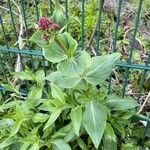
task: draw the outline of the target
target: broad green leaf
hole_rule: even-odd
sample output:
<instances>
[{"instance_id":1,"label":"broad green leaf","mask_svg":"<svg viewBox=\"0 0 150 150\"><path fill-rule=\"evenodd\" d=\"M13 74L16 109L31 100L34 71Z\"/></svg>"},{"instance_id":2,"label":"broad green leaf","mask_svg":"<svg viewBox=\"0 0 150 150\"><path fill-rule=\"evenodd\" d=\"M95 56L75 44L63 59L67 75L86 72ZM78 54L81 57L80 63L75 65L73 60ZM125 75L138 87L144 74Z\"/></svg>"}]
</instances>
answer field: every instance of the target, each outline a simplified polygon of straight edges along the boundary
<instances>
[{"instance_id":1,"label":"broad green leaf","mask_svg":"<svg viewBox=\"0 0 150 150\"><path fill-rule=\"evenodd\" d=\"M107 136L115 142L116 142L116 136L112 127L110 123L107 122L105 132Z\"/></svg>"},{"instance_id":2,"label":"broad green leaf","mask_svg":"<svg viewBox=\"0 0 150 150\"><path fill-rule=\"evenodd\" d=\"M78 106L76 107L71 110L71 114L70 114L72 122L73 127L75 132L77 136L79 136L79 132L81 124L82 118L82 107L80 106Z\"/></svg>"},{"instance_id":3,"label":"broad green leaf","mask_svg":"<svg viewBox=\"0 0 150 150\"><path fill-rule=\"evenodd\" d=\"M74 39L73 38L68 32L64 32L63 35L62 33L60 37L60 34L57 38L58 41L63 45L64 45L65 49L63 50L67 50L66 53L68 57L74 56L73 55L74 53L77 48L78 45L76 40Z\"/></svg>"},{"instance_id":4,"label":"broad green leaf","mask_svg":"<svg viewBox=\"0 0 150 150\"><path fill-rule=\"evenodd\" d=\"M85 70L89 68L91 64L91 58L89 54L85 51L80 51L76 53L75 53L72 58L64 60L65 61L60 62L57 66L58 71L59 71L63 74L72 78L75 77L77 77L81 75L85 72Z\"/></svg>"},{"instance_id":5,"label":"broad green leaf","mask_svg":"<svg viewBox=\"0 0 150 150\"><path fill-rule=\"evenodd\" d=\"M49 115L48 114L38 113L34 115L36 116L33 117L33 121L36 123L41 122L41 123L46 121L48 119Z\"/></svg>"},{"instance_id":6,"label":"broad green leaf","mask_svg":"<svg viewBox=\"0 0 150 150\"><path fill-rule=\"evenodd\" d=\"M136 101L131 98L127 97L126 98L122 98L115 96L111 96L113 97L109 96L107 99L106 104L107 106L113 108L115 110L125 110L137 107L138 106L140 105L136 102Z\"/></svg>"},{"instance_id":7,"label":"broad green leaf","mask_svg":"<svg viewBox=\"0 0 150 150\"><path fill-rule=\"evenodd\" d=\"M112 53L114 54L110 54L103 56L97 56L92 58L91 66L87 73L85 77L85 80L89 83L94 85L101 84L110 76L112 69L115 64L116 60L118 59L120 55L117 53Z\"/></svg>"},{"instance_id":8,"label":"broad green leaf","mask_svg":"<svg viewBox=\"0 0 150 150\"><path fill-rule=\"evenodd\" d=\"M43 48L43 54L45 58L49 61L54 63L61 62L63 60L67 59L67 55L66 55L64 50L62 48L60 44L54 40L55 41L53 41L48 45L44 47Z\"/></svg>"},{"instance_id":9,"label":"broad green leaf","mask_svg":"<svg viewBox=\"0 0 150 150\"><path fill-rule=\"evenodd\" d=\"M66 25L67 23L67 22L66 18L64 14L63 7L58 3L60 2L55 1L55 9L53 17L52 15L52 20L56 23L57 23L62 27Z\"/></svg>"},{"instance_id":10,"label":"broad green leaf","mask_svg":"<svg viewBox=\"0 0 150 150\"><path fill-rule=\"evenodd\" d=\"M4 140L4 141L0 143L0 149L2 150L7 147L17 142L16 140L8 139Z\"/></svg>"},{"instance_id":11,"label":"broad green leaf","mask_svg":"<svg viewBox=\"0 0 150 150\"><path fill-rule=\"evenodd\" d=\"M62 108L58 108L60 109L56 109L50 116L50 117L45 125L43 130L44 130L53 124L59 116L62 111Z\"/></svg>"},{"instance_id":12,"label":"broad green leaf","mask_svg":"<svg viewBox=\"0 0 150 150\"><path fill-rule=\"evenodd\" d=\"M78 85L74 88L78 90L83 90L87 91L88 89L88 84L85 79L80 79L82 80L78 83L80 84L76 84Z\"/></svg>"},{"instance_id":13,"label":"broad green leaf","mask_svg":"<svg viewBox=\"0 0 150 150\"><path fill-rule=\"evenodd\" d=\"M39 30L37 30L31 37L29 40L37 44L38 46L43 47L47 45L47 42L43 40L42 40L41 36L44 34L43 31Z\"/></svg>"},{"instance_id":14,"label":"broad green leaf","mask_svg":"<svg viewBox=\"0 0 150 150\"><path fill-rule=\"evenodd\" d=\"M54 99L58 99L59 100L63 103L65 102L65 95L59 87L54 84L51 84L51 92L52 96Z\"/></svg>"},{"instance_id":15,"label":"broad green leaf","mask_svg":"<svg viewBox=\"0 0 150 150\"><path fill-rule=\"evenodd\" d=\"M46 46L43 48L43 54L47 60L49 60L51 62L55 63L60 62L67 59L67 58L71 58L73 55L73 54L77 47L77 43L76 40L73 39L69 33L65 32L66 33L60 34L56 37L55 38L52 42L48 43L50 44Z\"/></svg>"},{"instance_id":16,"label":"broad green leaf","mask_svg":"<svg viewBox=\"0 0 150 150\"><path fill-rule=\"evenodd\" d=\"M53 140L52 145L54 150L71 150L70 146L68 145L70 144L65 143L63 140L59 139L58 139L54 141Z\"/></svg>"},{"instance_id":17,"label":"broad green leaf","mask_svg":"<svg viewBox=\"0 0 150 150\"><path fill-rule=\"evenodd\" d=\"M72 88L76 86L80 81L80 78L79 77L75 78L71 78L64 75L58 71L52 73L46 77L46 80L50 81L56 85L62 88Z\"/></svg>"},{"instance_id":18,"label":"broad green leaf","mask_svg":"<svg viewBox=\"0 0 150 150\"><path fill-rule=\"evenodd\" d=\"M85 129L89 135L94 144L97 149L101 141L101 139L103 135L106 125L107 116L105 110L101 104L95 101L91 101L87 103L85 107L85 111L83 117L83 125Z\"/></svg>"}]
</instances>

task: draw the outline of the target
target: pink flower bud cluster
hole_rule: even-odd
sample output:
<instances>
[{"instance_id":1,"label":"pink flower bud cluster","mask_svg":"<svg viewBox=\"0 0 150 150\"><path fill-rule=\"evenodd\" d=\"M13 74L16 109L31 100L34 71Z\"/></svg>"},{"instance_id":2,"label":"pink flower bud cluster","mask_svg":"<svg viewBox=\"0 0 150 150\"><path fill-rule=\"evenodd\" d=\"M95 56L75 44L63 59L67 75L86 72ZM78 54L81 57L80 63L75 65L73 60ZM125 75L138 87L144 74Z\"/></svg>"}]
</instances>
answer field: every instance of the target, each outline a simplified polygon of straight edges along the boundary
<instances>
[{"instance_id":1,"label":"pink flower bud cluster","mask_svg":"<svg viewBox=\"0 0 150 150\"><path fill-rule=\"evenodd\" d=\"M49 37L47 35L43 34L41 37L42 40L47 41L48 41Z\"/></svg>"},{"instance_id":2,"label":"pink flower bud cluster","mask_svg":"<svg viewBox=\"0 0 150 150\"><path fill-rule=\"evenodd\" d=\"M47 17L41 17L38 21L38 26L40 30L46 30L50 29L55 30L59 30L60 28L59 24L55 23L50 19Z\"/></svg>"}]
</instances>

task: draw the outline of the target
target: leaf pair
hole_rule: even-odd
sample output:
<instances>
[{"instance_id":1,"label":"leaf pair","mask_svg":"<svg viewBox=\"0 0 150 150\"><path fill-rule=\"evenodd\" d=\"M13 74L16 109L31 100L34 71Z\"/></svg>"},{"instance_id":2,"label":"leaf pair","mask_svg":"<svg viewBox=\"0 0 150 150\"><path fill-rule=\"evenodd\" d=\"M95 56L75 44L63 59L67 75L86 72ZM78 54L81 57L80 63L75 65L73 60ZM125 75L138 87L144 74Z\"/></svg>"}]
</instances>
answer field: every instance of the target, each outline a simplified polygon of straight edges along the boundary
<instances>
[{"instance_id":1,"label":"leaf pair","mask_svg":"<svg viewBox=\"0 0 150 150\"><path fill-rule=\"evenodd\" d=\"M81 51L80 54L81 54L76 61L72 60L71 62L67 61L58 64L58 68L57 66L58 71L52 73L46 77L46 79L52 82L60 87L65 88L72 88L83 81L85 81L93 85L101 84L108 78L111 73L113 67L116 61L119 57L119 54L117 53L110 54L103 56L98 56L91 58L89 54L85 51Z\"/></svg>"},{"instance_id":2,"label":"leaf pair","mask_svg":"<svg viewBox=\"0 0 150 150\"><path fill-rule=\"evenodd\" d=\"M85 110L82 115L82 107L80 106L78 106L73 109L72 110L70 115L71 115L72 124L74 129L74 131L79 137L79 132L81 124L82 121L84 123L82 123L85 129L89 135L94 144L97 149L99 145L104 132L106 127L106 123L107 117L105 110L105 108L99 103L95 101L91 101L87 103L85 107Z\"/></svg>"}]
</instances>

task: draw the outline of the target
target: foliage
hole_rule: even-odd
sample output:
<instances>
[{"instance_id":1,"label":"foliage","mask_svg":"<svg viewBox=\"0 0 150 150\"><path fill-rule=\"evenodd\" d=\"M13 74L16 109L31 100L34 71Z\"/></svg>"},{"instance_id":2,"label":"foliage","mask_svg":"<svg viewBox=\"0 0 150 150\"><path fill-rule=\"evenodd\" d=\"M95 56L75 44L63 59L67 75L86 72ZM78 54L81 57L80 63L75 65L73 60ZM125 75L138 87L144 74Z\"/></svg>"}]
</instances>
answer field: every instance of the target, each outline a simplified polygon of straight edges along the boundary
<instances>
[{"instance_id":1,"label":"foliage","mask_svg":"<svg viewBox=\"0 0 150 150\"><path fill-rule=\"evenodd\" d=\"M14 73L15 76L21 79L21 83L25 83L26 88L22 91L21 85L14 86L11 82L2 86L9 92L10 97L4 102L1 101L0 108L0 149L32 150L33 149L37 150L48 149L60 150L81 149L85 150L92 149L98 149L107 150L111 149L115 150L120 149L124 150L133 149L140 149L138 141L142 140L139 137L143 135L143 128L138 121L133 121L133 117L137 116L136 109L139 106L136 101L129 97L122 98L115 95L108 95L108 91L105 85L106 80L110 75L114 66L120 55L116 53L93 57L85 50L81 51L80 45L78 43L75 39L80 39L80 18L76 17L76 23L72 22L76 14L73 14L69 21L73 24L68 24L64 16L64 10L57 2L54 13L51 19L60 26L60 30L53 30L49 29L43 30L38 29L29 40L42 48L42 51L45 58L49 62L47 66L49 74L45 76L44 70L38 70L33 72L28 68L20 72ZM86 40L91 32L92 34L93 25L96 20L97 13L95 12L96 1L94 0L85 4L85 31L87 35ZM111 22L104 21L102 27L103 36L112 31L105 32L105 27L111 24ZM45 7L41 4L40 8L42 13ZM145 148L149 146L149 141L146 140ZM71 33L75 31L76 33L73 38ZM136 52L135 55L135 59L139 61ZM120 38L124 32L120 31ZM102 17L108 17L104 13ZM113 15L107 15L112 19ZM76 6L79 15L78 5ZM143 120L142 115L139 119ZM42 37L46 35L46 39ZM48 14L45 9L45 14ZM125 38L123 42L126 43ZM1 95L0 99L3 99ZM112 25L110 27L112 30Z\"/></svg>"},{"instance_id":2,"label":"foliage","mask_svg":"<svg viewBox=\"0 0 150 150\"><path fill-rule=\"evenodd\" d=\"M114 95L108 95L107 91L103 92L102 88L97 88L96 85L103 86L104 82L110 75L113 67L116 61L119 57L119 53L110 54L103 56L98 56L92 57L85 51L77 50L77 41L73 39L71 35L65 31L65 20L58 15L63 13L56 13L52 17L52 19L56 18L57 23L63 23L59 31L40 30L40 29L33 34L30 40L42 47L44 56L47 60L56 65L49 75L46 76L42 70L34 73L32 71L28 70L16 73L14 74L22 80L30 80L33 84L27 95L25 95L19 91L20 87L14 87L11 83L7 85L3 85L6 89L12 91L11 97L0 106L0 110L2 114L0 123L1 141L0 148L3 149L27 149L50 149L59 150L63 149L67 150L80 148L83 149L99 148L106 149L110 146L115 150L117 146L118 137L125 137L125 127L131 125L130 118L136 113L135 109L138 105L134 100L128 97L126 98L121 98ZM45 79L50 82L47 92L44 87L45 85ZM49 37L48 41L41 38L44 33Z\"/></svg>"}]
</instances>

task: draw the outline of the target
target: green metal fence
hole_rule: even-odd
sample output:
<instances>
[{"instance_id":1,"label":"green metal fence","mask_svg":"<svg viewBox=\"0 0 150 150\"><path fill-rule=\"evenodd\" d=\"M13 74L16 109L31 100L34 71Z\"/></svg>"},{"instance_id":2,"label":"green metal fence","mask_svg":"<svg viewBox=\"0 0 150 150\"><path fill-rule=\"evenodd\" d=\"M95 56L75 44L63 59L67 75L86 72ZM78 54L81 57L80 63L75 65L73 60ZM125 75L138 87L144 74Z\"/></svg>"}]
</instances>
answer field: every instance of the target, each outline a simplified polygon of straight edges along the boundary
<instances>
[{"instance_id":1,"label":"green metal fence","mask_svg":"<svg viewBox=\"0 0 150 150\"><path fill-rule=\"evenodd\" d=\"M4 75L7 82L7 75L8 67L5 65L8 63L12 64L12 58L15 54L15 56L19 55L21 60L21 64L24 69L24 57L28 57L30 60L33 71L34 71L34 57L38 57L41 59L43 68L46 75L45 63L44 56L43 58L42 53L40 49L36 50L31 49L31 45L28 41L27 47L20 49L20 47L17 41L18 41L18 28L15 21L16 14L12 8L12 5L11 0L7 0L7 2L5 2L6 6L7 15L10 19L11 20L11 24L10 25L13 30L13 37L16 44L14 47L10 47L9 40L7 37L8 31L5 30L5 28L6 20L4 24L3 12L2 14L3 11L1 11L0 18L0 27L2 32L0 34L3 38L3 45L0 45L0 63L3 73L1 71L1 75ZM116 67L121 68L125 70L125 74L123 84L122 96L126 95L125 94L125 89L126 89L129 78L130 73L129 70L131 69L135 69L142 70L143 72L143 76L141 77L138 92L138 99L140 99L141 94L143 87L145 81L146 75L150 70L150 51L148 55L146 62L142 62L141 64L132 63L132 58L134 50L135 43L137 31L138 31L138 26L140 21L140 17L142 6L142 4L143 0L138 0L137 4L138 6L137 11L136 9L136 14L133 32L132 35L132 40L130 46L129 52L129 56L126 62L116 62ZM113 36L112 47L111 51L114 52L119 50L116 48L117 42L118 32L122 7L124 0L118 0L117 7L116 20L114 23L114 32L113 30L114 35ZM97 0L97 5L99 6L98 11L98 16L97 35L96 39L97 43L96 50L96 54L99 55L101 54L101 44L100 42L101 38L100 34L101 30L102 16L101 18L103 11L103 6L105 2L104 0ZM27 11L26 1L24 0L20 0L20 9L21 17L23 18L24 22L24 30L26 37L24 38L29 39L28 30L27 16L29 15ZM88 0L82 0L81 3L81 17L82 15L81 24L81 45L82 49L83 49L87 48L85 44L84 35L85 37L85 30L84 26L85 22L85 14L84 16L85 3L88 3ZM36 16L36 20L38 20L40 16L39 8L39 4L43 2L36 0L32 0L34 8L33 16ZM61 2L65 9L65 14L67 19L69 18L68 1L69 0L63 0L65 1L61 1ZM50 17L53 13L53 9L54 5L52 0L47 0L48 5L49 9L49 15ZM111 93L112 77L110 77L109 82L109 90ZM2 86L0 86L0 90L4 90ZM13 70L13 66L8 69ZM7 60L6 58L7 55Z\"/></svg>"},{"instance_id":2,"label":"green metal fence","mask_svg":"<svg viewBox=\"0 0 150 150\"><path fill-rule=\"evenodd\" d=\"M0 74L5 77L6 83L8 79L8 74L9 70L13 71L14 67L10 65L10 68L6 65L7 63L12 64L14 64L13 61L12 57L20 56L22 68L24 68L25 65L24 60L25 57L29 57L28 58L32 67L33 72L34 70L35 62L35 58L40 58L37 60L42 63L43 70L44 70L46 75L46 66L44 58L40 49L36 50L33 50L30 43L28 41L27 47L20 49L19 43L17 42L18 40L18 36L19 34L17 25L15 21L16 14L17 15L13 9L12 10L12 5L11 0L10 0L5 1L5 2L7 14L11 22L9 23L11 28L13 29L13 33L8 33L8 31L6 31L5 26L7 23L6 19L5 21L3 15L2 7L0 7L0 30L1 28L0 36L3 37L3 43L0 47L0 62L1 70ZM116 62L116 67L121 68L125 70L124 80L123 83L122 96L124 96L130 75L130 69L134 70L135 69L141 70L143 73L142 77L140 77L140 83L138 89L138 100L140 99L143 88L144 83L146 78L146 74L150 71L150 52L148 52L147 58L146 62L144 62L140 64L132 63L132 57L133 55L136 37L140 20L142 5L143 0L138 0L137 3L138 7L136 11L136 15L135 20L132 36L132 39L129 50L129 56L126 62ZM114 23L114 32L113 30L114 35L113 36L112 47L111 51L114 52L119 50L116 47L117 43L118 31L120 23L120 19L122 8L122 7L124 0L118 0L117 7L116 20ZM104 0L97 0L97 4L99 7L97 11L98 11L97 37L96 38L97 43L96 46L96 54L99 55L101 54L101 43L99 42L101 39L100 33L101 31L102 16L103 10ZM26 37L24 38L28 39L29 38L28 31L28 26L27 19L28 15L26 3L28 1L22 0L20 0L20 12L24 22L24 30ZM82 49L88 48L86 47L84 38L85 34L85 30L84 26L85 22L85 14L84 16L85 3L88 3L88 0L82 0L81 3L81 17L82 15L81 24L81 36L80 40ZM33 0L32 3L33 3L34 9L33 16L29 16L32 17L30 18L35 17L35 20L38 20L40 16L39 8L39 4L43 2L37 0ZM69 19L69 17L68 0L65 0L61 2L65 9L65 14L67 19ZM55 2L51 0L47 0L48 5L49 9L49 16L52 16L53 12L53 6L54 8L53 2ZM16 41L12 44L16 43L14 47L10 47L10 41L7 36L7 34L13 34L12 36L14 41ZM111 92L112 82L112 76L110 76L109 81L109 92ZM1 85L0 87L0 91L1 91L5 90ZM143 141L145 139L144 138L145 134L143 137ZM146 133L146 128L145 131Z\"/></svg>"}]
</instances>

